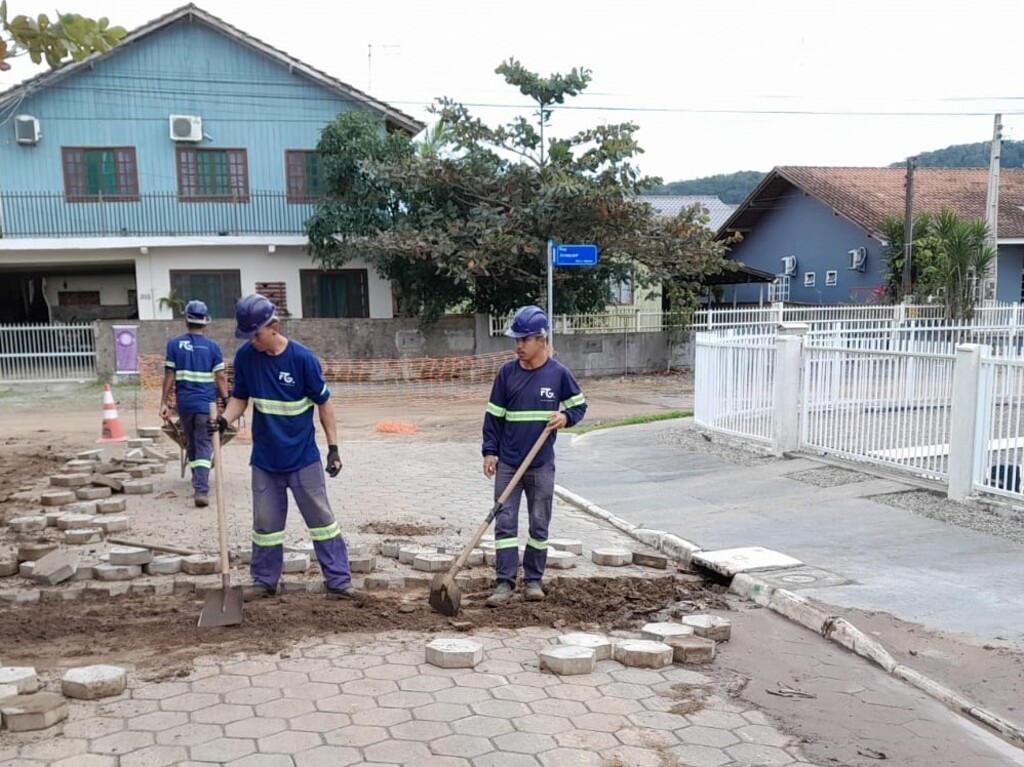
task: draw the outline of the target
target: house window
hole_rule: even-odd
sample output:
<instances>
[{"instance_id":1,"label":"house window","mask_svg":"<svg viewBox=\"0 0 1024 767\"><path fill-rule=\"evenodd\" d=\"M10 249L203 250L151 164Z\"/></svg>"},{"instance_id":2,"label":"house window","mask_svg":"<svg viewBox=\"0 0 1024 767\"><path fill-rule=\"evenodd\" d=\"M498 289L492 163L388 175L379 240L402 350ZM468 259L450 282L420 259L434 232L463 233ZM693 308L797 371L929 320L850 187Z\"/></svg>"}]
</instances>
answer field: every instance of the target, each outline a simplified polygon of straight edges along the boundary
<instances>
[{"instance_id":1,"label":"house window","mask_svg":"<svg viewBox=\"0 0 1024 767\"><path fill-rule=\"evenodd\" d=\"M100 291L58 291L58 306L101 306Z\"/></svg>"},{"instance_id":2,"label":"house window","mask_svg":"<svg viewBox=\"0 0 1024 767\"><path fill-rule=\"evenodd\" d=\"M634 288L632 278L627 278L623 280L616 280L612 278L609 283L611 294L611 303L618 305L632 305L634 302Z\"/></svg>"},{"instance_id":3,"label":"house window","mask_svg":"<svg viewBox=\"0 0 1024 767\"><path fill-rule=\"evenodd\" d=\"M804 272L804 287L814 287L816 283L816 272Z\"/></svg>"},{"instance_id":4,"label":"house window","mask_svg":"<svg viewBox=\"0 0 1024 767\"><path fill-rule=\"evenodd\" d=\"M106 148L62 147L62 156L66 198L68 202L93 202L101 200L118 201L135 201L139 199L139 191L135 147L112 147Z\"/></svg>"},{"instance_id":5,"label":"house window","mask_svg":"<svg viewBox=\"0 0 1024 767\"><path fill-rule=\"evenodd\" d=\"M178 186L179 200L184 201L225 202L249 202L249 187L247 167L247 154L245 149L201 149L189 147L179 147L177 151Z\"/></svg>"},{"instance_id":6,"label":"house window","mask_svg":"<svg viewBox=\"0 0 1024 767\"><path fill-rule=\"evenodd\" d=\"M286 169L287 199L289 203L310 203L315 202L323 196L326 191L322 167L322 157L318 152L303 150L288 150L286 154Z\"/></svg>"},{"instance_id":7,"label":"house window","mask_svg":"<svg viewBox=\"0 0 1024 767\"><path fill-rule=\"evenodd\" d=\"M838 272L835 270L826 271L825 280L825 286L836 286L838 282Z\"/></svg>"},{"instance_id":8,"label":"house window","mask_svg":"<svg viewBox=\"0 0 1024 767\"><path fill-rule=\"evenodd\" d=\"M369 318L367 269L345 269L327 271L311 270L300 270L300 284L302 296L302 311L305 318Z\"/></svg>"},{"instance_id":9,"label":"house window","mask_svg":"<svg viewBox=\"0 0 1024 767\"><path fill-rule=\"evenodd\" d=\"M174 316L180 319L185 302L195 299L202 300L207 306L212 319L234 318L235 303L241 295L240 276L239 270L170 270L170 282L172 293L178 300L179 305L174 307Z\"/></svg>"}]
</instances>

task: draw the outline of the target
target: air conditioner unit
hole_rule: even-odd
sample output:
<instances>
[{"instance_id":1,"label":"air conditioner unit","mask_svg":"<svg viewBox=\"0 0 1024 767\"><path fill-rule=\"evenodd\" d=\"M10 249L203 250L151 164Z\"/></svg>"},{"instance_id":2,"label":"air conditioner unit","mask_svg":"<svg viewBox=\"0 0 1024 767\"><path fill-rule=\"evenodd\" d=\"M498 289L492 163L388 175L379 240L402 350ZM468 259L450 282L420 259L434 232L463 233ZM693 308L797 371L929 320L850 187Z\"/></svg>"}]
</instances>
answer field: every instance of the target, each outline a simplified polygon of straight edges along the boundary
<instances>
[{"instance_id":1,"label":"air conditioner unit","mask_svg":"<svg viewBox=\"0 0 1024 767\"><path fill-rule=\"evenodd\" d=\"M188 115L169 115L169 126L170 140L178 142L199 142L203 140L202 119L200 116Z\"/></svg>"},{"instance_id":2,"label":"air conditioner unit","mask_svg":"<svg viewBox=\"0 0 1024 767\"><path fill-rule=\"evenodd\" d=\"M867 252L865 247L859 247L848 251L849 261L849 269L864 272L866 267Z\"/></svg>"},{"instance_id":3,"label":"air conditioner unit","mask_svg":"<svg viewBox=\"0 0 1024 767\"><path fill-rule=\"evenodd\" d=\"M789 255L791 256L785 256L781 258L783 271L782 274L786 276L795 276L797 268L797 260L795 256Z\"/></svg>"},{"instance_id":4,"label":"air conditioner unit","mask_svg":"<svg viewBox=\"0 0 1024 767\"><path fill-rule=\"evenodd\" d=\"M14 120L16 141L18 144L29 145L37 145L41 136L39 120L33 116L25 115L17 115Z\"/></svg>"}]
</instances>

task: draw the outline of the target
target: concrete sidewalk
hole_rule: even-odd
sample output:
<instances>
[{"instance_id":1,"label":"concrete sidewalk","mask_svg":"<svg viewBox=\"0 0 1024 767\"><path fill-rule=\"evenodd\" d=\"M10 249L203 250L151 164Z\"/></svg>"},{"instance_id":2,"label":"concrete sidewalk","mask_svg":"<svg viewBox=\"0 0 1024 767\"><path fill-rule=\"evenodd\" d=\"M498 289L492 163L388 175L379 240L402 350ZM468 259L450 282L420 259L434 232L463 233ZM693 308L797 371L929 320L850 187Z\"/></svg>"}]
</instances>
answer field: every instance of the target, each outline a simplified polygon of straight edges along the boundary
<instances>
[{"instance_id":1,"label":"concrete sidewalk","mask_svg":"<svg viewBox=\"0 0 1024 767\"><path fill-rule=\"evenodd\" d=\"M673 533L707 550L757 546L777 550L839 577L819 579L808 586L789 584L787 589L833 605L885 612L934 630L957 633L1024 648L1024 593L1016 585L1024 581L1024 545L930 519L872 500L872 496L915 489L911 485L863 474L860 481L833 487L818 487L796 479L800 473L822 467L810 459L759 461L745 466L708 452L694 452L680 446L680 433L694 431L691 420L671 424L655 423L594 432L558 442L559 483L602 508L640 526Z\"/></svg>"}]
</instances>

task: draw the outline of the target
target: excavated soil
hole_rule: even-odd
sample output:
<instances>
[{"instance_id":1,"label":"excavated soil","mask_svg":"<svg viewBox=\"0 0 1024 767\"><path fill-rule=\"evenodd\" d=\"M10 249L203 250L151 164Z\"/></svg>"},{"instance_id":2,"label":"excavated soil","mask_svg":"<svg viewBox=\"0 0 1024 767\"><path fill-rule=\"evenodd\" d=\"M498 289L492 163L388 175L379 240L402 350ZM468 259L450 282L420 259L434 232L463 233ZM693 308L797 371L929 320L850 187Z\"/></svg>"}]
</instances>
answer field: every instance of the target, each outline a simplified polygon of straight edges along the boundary
<instances>
[{"instance_id":1,"label":"excavated soil","mask_svg":"<svg viewBox=\"0 0 1024 767\"><path fill-rule=\"evenodd\" d=\"M348 633L402 631L425 632L453 631L453 622L472 624L472 628L517 628L534 625L569 629L631 629L650 620L649 616L677 602L696 602L724 609L725 601L717 590L669 576L653 579L552 580L546 602L529 604L518 597L504 609L485 608L486 592L464 594L459 615L451 620L431 610L424 590L399 594L373 593L358 603L327 601L323 595L303 593L245 603L241 626L201 629L196 626L202 603L194 597L126 597L111 601L56 602L3 609L3 660L8 665L33 665L42 670L97 663L133 664L151 678L163 678L187 673L192 659L203 654L260 653L280 652L297 640Z\"/></svg>"},{"instance_id":2,"label":"excavated soil","mask_svg":"<svg viewBox=\"0 0 1024 767\"><path fill-rule=\"evenodd\" d=\"M33 504L13 498L13 495L36 483L40 477L59 472L62 465L69 457L66 446L59 440L55 443L43 444L41 440L10 437L0 442L0 523L5 523L9 519L30 510L38 508L37 504Z\"/></svg>"},{"instance_id":3,"label":"excavated soil","mask_svg":"<svg viewBox=\"0 0 1024 767\"><path fill-rule=\"evenodd\" d=\"M442 532L442 527L411 523L380 521L372 521L359 527L359 532L387 536L393 538L407 538L415 536L423 536L432 535Z\"/></svg>"}]
</instances>

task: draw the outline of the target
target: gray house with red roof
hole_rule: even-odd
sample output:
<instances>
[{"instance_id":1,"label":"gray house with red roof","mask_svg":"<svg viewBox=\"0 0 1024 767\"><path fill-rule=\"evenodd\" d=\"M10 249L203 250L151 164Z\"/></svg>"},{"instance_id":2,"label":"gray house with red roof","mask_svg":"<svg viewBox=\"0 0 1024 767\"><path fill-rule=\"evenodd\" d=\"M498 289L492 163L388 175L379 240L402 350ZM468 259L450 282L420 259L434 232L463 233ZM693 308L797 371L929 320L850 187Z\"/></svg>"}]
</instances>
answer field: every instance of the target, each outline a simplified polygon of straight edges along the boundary
<instances>
[{"instance_id":1,"label":"gray house with red roof","mask_svg":"<svg viewBox=\"0 0 1024 767\"><path fill-rule=\"evenodd\" d=\"M717 231L720 238L737 233L744 239L730 247L730 258L749 266L778 275L770 297L763 286L741 285L726 288L726 301L743 303L774 299L805 304L866 303L884 282L887 271L883 222L888 215L903 217L905 201L905 168L836 168L787 166L775 167ZM1005 302L1021 302L1024 273L1024 169L1001 170L997 240L998 256L996 299ZM965 219L984 219L988 181L988 169L921 168L914 172L914 213L936 213L949 208Z\"/></svg>"}]
</instances>

